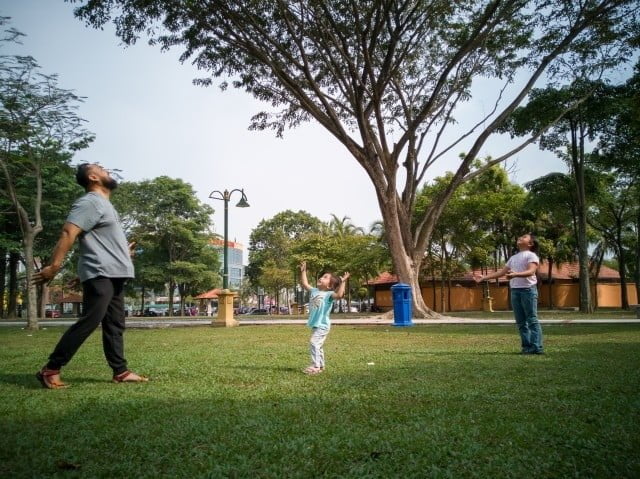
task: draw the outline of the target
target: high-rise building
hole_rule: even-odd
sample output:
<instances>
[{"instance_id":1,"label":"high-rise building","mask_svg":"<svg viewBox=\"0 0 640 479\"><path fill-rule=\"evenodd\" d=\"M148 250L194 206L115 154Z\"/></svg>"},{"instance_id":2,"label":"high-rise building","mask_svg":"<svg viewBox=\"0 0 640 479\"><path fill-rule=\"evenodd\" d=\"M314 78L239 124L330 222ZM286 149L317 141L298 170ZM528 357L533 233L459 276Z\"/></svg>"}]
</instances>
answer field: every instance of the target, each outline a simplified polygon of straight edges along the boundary
<instances>
[{"instance_id":1,"label":"high-rise building","mask_svg":"<svg viewBox=\"0 0 640 479\"><path fill-rule=\"evenodd\" d=\"M228 263L228 271L229 275L228 284L230 289L239 289L241 288L244 275L243 256L243 245L240 243L232 241L227 241ZM224 240L220 239L211 239L210 244L218 251L221 265L220 272L222 277L224 265L223 263L224 251Z\"/></svg>"}]
</instances>

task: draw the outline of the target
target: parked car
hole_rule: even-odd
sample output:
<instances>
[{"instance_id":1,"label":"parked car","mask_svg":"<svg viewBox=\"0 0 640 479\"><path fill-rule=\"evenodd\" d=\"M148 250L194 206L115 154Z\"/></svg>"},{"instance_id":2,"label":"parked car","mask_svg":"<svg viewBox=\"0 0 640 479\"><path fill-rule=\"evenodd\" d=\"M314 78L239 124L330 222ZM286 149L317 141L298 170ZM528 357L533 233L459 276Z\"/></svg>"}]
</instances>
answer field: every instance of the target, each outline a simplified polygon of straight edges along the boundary
<instances>
[{"instance_id":1,"label":"parked car","mask_svg":"<svg viewBox=\"0 0 640 479\"><path fill-rule=\"evenodd\" d=\"M247 314L254 315L266 315L268 314L268 310L266 309L258 308L254 308Z\"/></svg>"},{"instance_id":2,"label":"parked car","mask_svg":"<svg viewBox=\"0 0 640 479\"><path fill-rule=\"evenodd\" d=\"M56 310L46 310L45 313L45 317L48 318L60 318L61 316L61 315L60 311Z\"/></svg>"}]
</instances>

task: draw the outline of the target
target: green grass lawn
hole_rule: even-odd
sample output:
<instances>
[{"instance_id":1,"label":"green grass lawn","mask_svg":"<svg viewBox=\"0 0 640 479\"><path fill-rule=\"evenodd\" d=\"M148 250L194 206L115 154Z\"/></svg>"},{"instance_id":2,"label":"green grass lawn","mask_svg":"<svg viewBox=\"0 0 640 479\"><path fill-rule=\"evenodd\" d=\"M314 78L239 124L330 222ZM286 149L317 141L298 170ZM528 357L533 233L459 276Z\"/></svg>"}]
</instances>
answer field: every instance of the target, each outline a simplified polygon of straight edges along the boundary
<instances>
[{"instance_id":1,"label":"green grass lawn","mask_svg":"<svg viewBox=\"0 0 640 479\"><path fill-rule=\"evenodd\" d=\"M197 327L172 329L128 330L125 339L130 367L153 378L148 384L111 384L97 331L63 372L63 378L73 386L66 390L42 390L34 377L63 330L55 327L33 333L15 328L0 328L0 477L202 478L365 477L491 478L512 477L640 478L640 324L545 326L546 356L520 356L515 326L416 326L409 328L335 326L326 343L327 372L310 378L300 372L307 363L308 330L300 326L245 326L238 328Z\"/></svg>"}]
</instances>

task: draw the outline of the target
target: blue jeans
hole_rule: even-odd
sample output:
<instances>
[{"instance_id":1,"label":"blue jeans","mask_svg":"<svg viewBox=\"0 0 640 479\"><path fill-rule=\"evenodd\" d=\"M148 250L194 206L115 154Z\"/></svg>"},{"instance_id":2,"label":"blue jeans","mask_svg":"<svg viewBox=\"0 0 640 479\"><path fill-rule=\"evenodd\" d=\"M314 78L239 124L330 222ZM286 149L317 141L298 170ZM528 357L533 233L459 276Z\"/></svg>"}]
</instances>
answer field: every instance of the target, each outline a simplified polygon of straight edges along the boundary
<instances>
[{"instance_id":1,"label":"blue jeans","mask_svg":"<svg viewBox=\"0 0 640 479\"><path fill-rule=\"evenodd\" d=\"M537 302L538 294L536 286L529 288L511 288L511 301L517 325L521 339L522 353L543 353L543 340L541 327L537 317Z\"/></svg>"}]
</instances>

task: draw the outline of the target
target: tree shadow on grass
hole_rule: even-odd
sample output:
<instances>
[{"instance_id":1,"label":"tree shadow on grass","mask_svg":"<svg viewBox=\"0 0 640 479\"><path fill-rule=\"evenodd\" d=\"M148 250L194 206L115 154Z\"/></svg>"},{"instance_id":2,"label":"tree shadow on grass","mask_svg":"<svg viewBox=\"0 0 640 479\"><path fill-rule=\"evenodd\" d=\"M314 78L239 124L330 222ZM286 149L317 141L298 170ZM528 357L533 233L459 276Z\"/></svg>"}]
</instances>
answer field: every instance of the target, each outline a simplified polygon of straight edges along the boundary
<instances>
[{"instance_id":1,"label":"tree shadow on grass","mask_svg":"<svg viewBox=\"0 0 640 479\"><path fill-rule=\"evenodd\" d=\"M388 350L389 353L397 355L424 356L515 356L513 355L519 356L523 355L518 351L482 351L478 350L462 351L448 351L438 350L430 351L426 350L414 351L398 351Z\"/></svg>"},{"instance_id":2,"label":"tree shadow on grass","mask_svg":"<svg viewBox=\"0 0 640 479\"><path fill-rule=\"evenodd\" d=\"M395 327L387 325L365 326L337 325L336 328L373 332L384 334L407 335L489 335L512 330L517 337L517 327L515 322L506 324L416 324L410 327ZM640 324L628 323L594 323L590 324L580 323L564 323L542 324L543 334L548 330L552 334L570 335L575 334L600 334L614 332L640 332Z\"/></svg>"}]
</instances>

